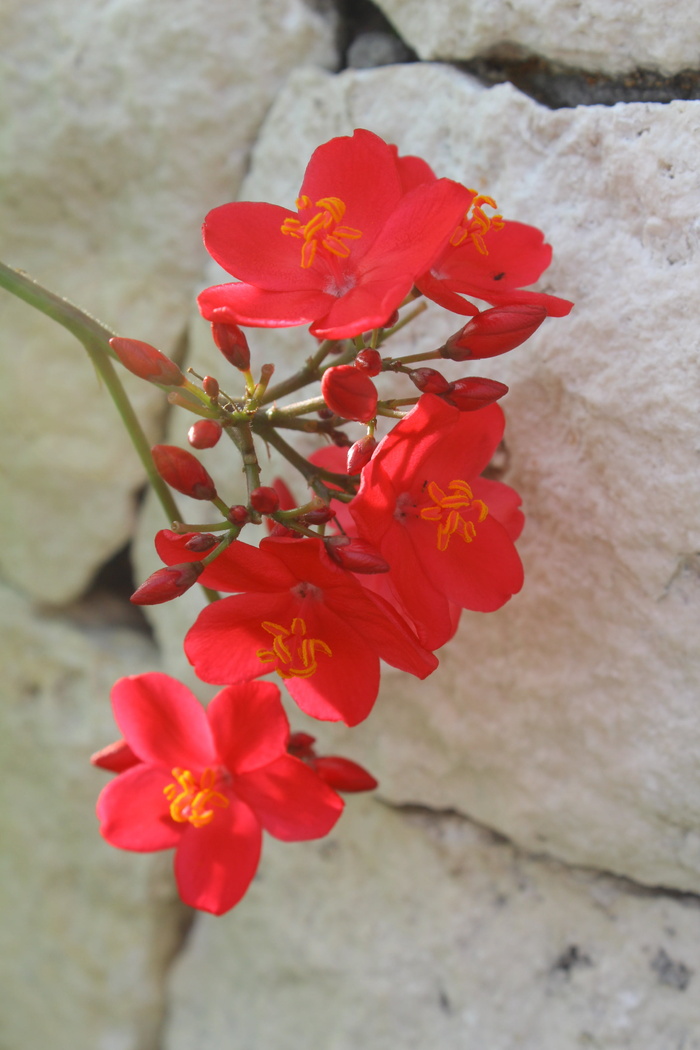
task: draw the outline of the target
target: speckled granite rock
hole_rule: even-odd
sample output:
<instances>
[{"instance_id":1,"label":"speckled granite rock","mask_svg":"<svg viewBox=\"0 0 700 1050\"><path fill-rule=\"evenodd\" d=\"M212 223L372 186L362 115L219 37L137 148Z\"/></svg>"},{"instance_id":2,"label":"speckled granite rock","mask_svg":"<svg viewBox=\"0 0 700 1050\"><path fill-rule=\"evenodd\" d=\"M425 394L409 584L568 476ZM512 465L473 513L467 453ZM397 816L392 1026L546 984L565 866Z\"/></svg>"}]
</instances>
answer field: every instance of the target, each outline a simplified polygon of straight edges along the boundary
<instances>
[{"instance_id":1,"label":"speckled granite rock","mask_svg":"<svg viewBox=\"0 0 700 1050\"><path fill-rule=\"evenodd\" d=\"M700 51L700 13L695 9L683 9L668 0L662 3L648 0L633 4L620 0L539 0L491 0L486 4L471 0L443 0L439 3L425 4L418 0L377 0L378 5L404 40L423 59L466 60L493 50L512 51L513 47L562 63L595 72L617 75L640 69L652 69L668 76L688 68L697 68Z\"/></svg>"},{"instance_id":2,"label":"speckled granite rock","mask_svg":"<svg viewBox=\"0 0 700 1050\"><path fill-rule=\"evenodd\" d=\"M122 333L153 342L172 353L185 327L203 255L198 228L207 209L235 191L259 124L289 70L304 62L334 65L333 20L299 0L266 0L244 5L215 0L187 0L174 6L161 0L123 0L95 7L50 0L39 7L9 0L0 12L0 30L7 59L2 97L4 133L0 150L2 258L61 294L66 295ZM133 525L132 496L143 474L113 409L81 347L60 328L0 290L4 370L0 456L3 465L2 572L33 596L56 602L72 599L85 585L97 566L124 543ZM151 390L139 396L152 433L160 422Z\"/></svg>"},{"instance_id":3,"label":"speckled granite rock","mask_svg":"<svg viewBox=\"0 0 700 1050\"><path fill-rule=\"evenodd\" d=\"M451 69L416 65L327 77L309 72L294 77L268 117L243 195L283 203L294 199L307 158L317 143L364 125L426 158L439 170L495 195L506 216L542 226L556 250L544 287L577 302L570 319L549 321L524 348L491 362L487 374L508 383L505 479L522 492L529 521L520 545L526 568L525 590L497 615L465 614L459 635L441 654L441 669L424 685L390 671L373 715L352 737L390 800L456 809L502 831L523 846L640 880L687 890L700 890L700 730L697 632L700 610L697 457L697 343L698 225L689 202L697 198L697 102L548 111L504 85L487 91ZM308 354L308 336L300 329L283 334L251 334L259 362ZM432 345L458 325L435 309L405 343L410 352ZM180 639L193 617L185 615L169 632Z\"/></svg>"}]
</instances>

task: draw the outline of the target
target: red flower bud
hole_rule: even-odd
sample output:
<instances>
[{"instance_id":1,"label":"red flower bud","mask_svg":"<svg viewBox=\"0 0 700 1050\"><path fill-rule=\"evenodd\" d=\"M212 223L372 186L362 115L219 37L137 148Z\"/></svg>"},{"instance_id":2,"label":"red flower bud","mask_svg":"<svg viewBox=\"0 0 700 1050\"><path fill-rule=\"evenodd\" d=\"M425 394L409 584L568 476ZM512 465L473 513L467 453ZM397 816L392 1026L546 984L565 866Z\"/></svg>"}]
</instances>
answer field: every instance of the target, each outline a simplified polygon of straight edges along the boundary
<instances>
[{"instance_id":1,"label":"red flower bud","mask_svg":"<svg viewBox=\"0 0 700 1050\"><path fill-rule=\"evenodd\" d=\"M442 356L455 360L480 359L492 357L508 352L525 342L537 329L548 315L545 307L533 305L513 305L490 308L480 313L471 319L467 325L448 339L442 350Z\"/></svg>"},{"instance_id":2,"label":"red flower bud","mask_svg":"<svg viewBox=\"0 0 700 1050\"><path fill-rule=\"evenodd\" d=\"M442 374L434 369L426 367L412 370L409 377L418 389L425 393L441 394L448 390L450 383Z\"/></svg>"},{"instance_id":3,"label":"red flower bud","mask_svg":"<svg viewBox=\"0 0 700 1050\"><path fill-rule=\"evenodd\" d=\"M347 456L347 474L352 475L359 474L364 466L369 462L377 446L377 442L375 438L368 434L357 441L349 448Z\"/></svg>"},{"instance_id":4,"label":"red flower bud","mask_svg":"<svg viewBox=\"0 0 700 1050\"><path fill-rule=\"evenodd\" d=\"M247 371L250 366L250 351L245 334L236 324L228 323L212 322L212 336L216 345L226 359L236 368L242 371Z\"/></svg>"},{"instance_id":5,"label":"red flower bud","mask_svg":"<svg viewBox=\"0 0 700 1050\"><path fill-rule=\"evenodd\" d=\"M234 524L242 526L250 521L250 517L248 508L242 505L234 505L229 509L228 518Z\"/></svg>"},{"instance_id":6,"label":"red flower bud","mask_svg":"<svg viewBox=\"0 0 700 1050\"><path fill-rule=\"evenodd\" d=\"M250 494L250 505L258 512L264 514L269 514L274 512L280 507L280 500L278 494L275 489L269 486L262 486L253 490Z\"/></svg>"},{"instance_id":7,"label":"red flower bud","mask_svg":"<svg viewBox=\"0 0 700 1050\"><path fill-rule=\"evenodd\" d=\"M188 431L188 441L192 447L199 449L203 449L212 447L216 445L220 438L222 433L222 427L217 421L209 419L203 419L192 424Z\"/></svg>"},{"instance_id":8,"label":"red flower bud","mask_svg":"<svg viewBox=\"0 0 700 1050\"><path fill-rule=\"evenodd\" d=\"M361 422L369 422L375 415L377 400L377 390L369 377L351 365L342 365L329 368L324 372L321 384L322 395L329 408L335 413L344 418Z\"/></svg>"},{"instance_id":9,"label":"red flower bud","mask_svg":"<svg viewBox=\"0 0 700 1050\"><path fill-rule=\"evenodd\" d=\"M168 386L179 386L185 382L185 377L178 366L154 347L144 342L122 337L115 337L109 340L109 344L122 364L135 375L152 382Z\"/></svg>"},{"instance_id":10,"label":"red flower bud","mask_svg":"<svg viewBox=\"0 0 700 1050\"><path fill-rule=\"evenodd\" d=\"M205 376L202 381L202 387L207 396L212 399L216 399L220 393L220 389L218 381L216 378L209 376Z\"/></svg>"},{"instance_id":11,"label":"red flower bud","mask_svg":"<svg viewBox=\"0 0 700 1050\"><path fill-rule=\"evenodd\" d=\"M358 353L354 362L355 367L370 377L380 374L382 370L382 359L381 355L376 349L366 348Z\"/></svg>"},{"instance_id":12,"label":"red flower bud","mask_svg":"<svg viewBox=\"0 0 700 1050\"><path fill-rule=\"evenodd\" d=\"M90 755L90 763L95 766L116 773L120 773L136 765L141 761L134 753L125 740L121 739Z\"/></svg>"},{"instance_id":13,"label":"red flower bud","mask_svg":"<svg viewBox=\"0 0 700 1050\"><path fill-rule=\"evenodd\" d=\"M400 316L398 309L396 309L387 319L384 323L382 327L387 328L392 328L399 322Z\"/></svg>"},{"instance_id":14,"label":"red flower bud","mask_svg":"<svg viewBox=\"0 0 700 1050\"><path fill-rule=\"evenodd\" d=\"M184 545L185 549L198 553L204 552L214 547L218 541L216 537L211 534L202 533L192 536Z\"/></svg>"},{"instance_id":15,"label":"red flower bud","mask_svg":"<svg viewBox=\"0 0 700 1050\"><path fill-rule=\"evenodd\" d=\"M362 539L345 536L334 536L324 540L326 550L332 560L345 569L354 573L367 574L376 574L389 571L390 567L375 547Z\"/></svg>"},{"instance_id":16,"label":"red flower bud","mask_svg":"<svg viewBox=\"0 0 700 1050\"><path fill-rule=\"evenodd\" d=\"M161 604L178 597L194 585L204 568L202 562L187 562L162 568L154 572L132 595L130 600L133 604L142 605L150 605Z\"/></svg>"},{"instance_id":17,"label":"red flower bud","mask_svg":"<svg viewBox=\"0 0 700 1050\"><path fill-rule=\"evenodd\" d=\"M312 745L315 743L316 738L304 731L290 733L287 744L287 752L295 757L301 758L314 757L314 750Z\"/></svg>"},{"instance_id":18,"label":"red flower bud","mask_svg":"<svg viewBox=\"0 0 700 1050\"><path fill-rule=\"evenodd\" d=\"M337 512L329 506L322 504L315 508L300 515L298 520L305 525L315 525L324 524L336 517Z\"/></svg>"},{"instance_id":19,"label":"red flower bud","mask_svg":"<svg viewBox=\"0 0 700 1050\"><path fill-rule=\"evenodd\" d=\"M318 776L334 790L348 793L372 790L378 786L376 779L359 764L340 756L321 756L314 760L312 767Z\"/></svg>"},{"instance_id":20,"label":"red flower bud","mask_svg":"<svg viewBox=\"0 0 700 1050\"><path fill-rule=\"evenodd\" d=\"M496 401L506 394L509 388L504 384L491 379L476 377L469 377L458 380L451 384L447 392L441 395L444 401L463 411L472 411L477 410Z\"/></svg>"},{"instance_id":21,"label":"red flower bud","mask_svg":"<svg viewBox=\"0 0 700 1050\"><path fill-rule=\"evenodd\" d=\"M157 445L150 449L157 471L166 483L183 494L199 500L214 500L217 495L214 483L201 463L190 453L175 446Z\"/></svg>"}]
</instances>

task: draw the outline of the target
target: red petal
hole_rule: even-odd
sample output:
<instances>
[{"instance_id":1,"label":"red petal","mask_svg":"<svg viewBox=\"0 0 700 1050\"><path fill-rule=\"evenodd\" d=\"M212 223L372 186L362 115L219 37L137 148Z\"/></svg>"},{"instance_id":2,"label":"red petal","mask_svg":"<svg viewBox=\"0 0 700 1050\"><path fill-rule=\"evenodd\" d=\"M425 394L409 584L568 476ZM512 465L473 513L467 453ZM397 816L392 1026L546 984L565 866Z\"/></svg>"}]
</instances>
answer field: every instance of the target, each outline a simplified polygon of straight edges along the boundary
<instances>
[{"instance_id":1,"label":"red petal","mask_svg":"<svg viewBox=\"0 0 700 1050\"><path fill-rule=\"evenodd\" d=\"M323 314L311 327L312 334L319 338L344 339L384 325L392 313L396 310L412 287L414 279L413 273L389 271L388 272L373 272L372 276L357 284L341 297L332 299Z\"/></svg>"},{"instance_id":2,"label":"red petal","mask_svg":"<svg viewBox=\"0 0 700 1050\"><path fill-rule=\"evenodd\" d=\"M479 313L478 307L451 290L448 286L446 281L435 277L427 271L416 280L417 287L424 295L444 308L461 315L474 316Z\"/></svg>"},{"instance_id":3,"label":"red petal","mask_svg":"<svg viewBox=\"0 0 700 1050\"><path fill-rule=\"evenodd\" d=\"M92 754L90 758L91 765L116 773L120 773L137 764L141 761L124 740L119 740Z\"/></svg>"},{"instance_id":4,"label":"red petal","mask_svg":"<svg viewBox=\"0 0 700 1050\"><path fill-rule=\"evenodd\" d=\"M168 803L163 790L173 779L169 771L140 764L123 772L104 787L98 798L97 811L103 837L113 846L131 851L148 852L171 848L178 843L183 829L170 818Z\"/></svg>"},{"instance_id":5,"label":"red petal","mask_svg":"<svg viewBox=\"0 0 700 1050\"><path fill-rule=\"evenodd\" d=\"M284 841L297 841L319 838L329 833L342 812L343 802L334 791L297 758L285 754L271 764L236 778L236 790L251 808L267 832Z\"/></svg>"},{"instance_id":6,"label":"red petal","mask_svg":"<svg viewBox=\"0 0 700 1050\"><path fill-rule=\"evenodd\" d=\"M179 766L194 770L200 770L217 763L213 738L203 707L186 686L168 675L154 672L120 679L113 687L111 697L116 721L136 755L144 761L170 769Z\"/></svg>"},{"instance_id":7,"label":"red petal","mask_svg":"<svg viewBox=\"0 0 700 1050\"><path fill-rule=\"evenodd\" d=\"M285 753L289 734L289 724L280 699L280 692L276 685L268 682L248 682L227 687L216 695L207 708L207 713L217 745L218 753L224 765L233 773L242 774L268 764Z\"/></svg>"},{"instance_id":8,"label":"red petal","mask_svg":"<svg viewBox=\"0 0 700 1050\"><path fill-rule=\"evenodd\" d=\"M183 833L175 858L175 875L181 899L189 906L220 915L231 909L244 895L257 870L261 852L262 832L258 821L246 804L232 797L228 809L217 809L211 823L198 828L189 825Z\"/></svg>"},{"instance_id":9,"label":"red petal","mask_svg":"<svg viewBox=\"0 0 700 1050\"><path fill-rule=\"evenodd\" d=\"M524 516L520 508L521 498L516 491L503 483L483 478L479 478L472 483L472 488L475 498L483 500L488 507L490 515L504 527L511 540L516 541L524 526Z\"/></svg>"},{"instance_id":10,"label":"red petal","mask_svg":"<svg viewBox=\"0 0 700 1050\"><path fill-rule=\"evenodd\" d=\"M198 306L203 317L211 322L234 323L257 327L286 327L305 324L325 314L334 301L334 297L316 289L286 291L266 290L251 284L238 283L213 286L204 290L198 297Z\"/></svg>"}]
</instances>

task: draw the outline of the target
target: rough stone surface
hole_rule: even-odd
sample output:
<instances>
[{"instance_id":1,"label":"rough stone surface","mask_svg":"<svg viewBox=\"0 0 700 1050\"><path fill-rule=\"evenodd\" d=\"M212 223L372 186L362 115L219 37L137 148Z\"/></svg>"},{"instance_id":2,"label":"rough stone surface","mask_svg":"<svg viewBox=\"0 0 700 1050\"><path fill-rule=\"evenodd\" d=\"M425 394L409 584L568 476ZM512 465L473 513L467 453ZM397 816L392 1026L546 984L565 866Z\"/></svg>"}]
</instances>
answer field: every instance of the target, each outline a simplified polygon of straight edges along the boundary
<instances>
[{"instance_id":1,"label":"rough stone surface","mask_svg":"<svg viewBox=\"0 0 700 1050\"><path fill-rule=\"evenodd\" d=\"M463 819L415 811L395 812L373 801L354 798L334 833L325 842L293 845L267 841L260 874L242 905L222 920L198 919L189 946L174 967L163 1050L214 1050L229 1044L244 1050L292 1050L300 1045L338 1050L426 1050L568 1050L572 1048L682 1050L700 1049L700 1002L694 989L700 973L700 908L697 900L652 895L619 880L528 857Z\"/></svg>"},{"instance_id":2,"label":"rough stone surface","mask_svg":"<svg viewBox=\"0 0 700 1050\"><path fill-rule=\"evenodd\" d=\"M623 0L583 0L492 0L486 4L473 0L443 0L429 5L419 0L377 0L378 5L404 40L423 59L464 60L495 50L500 53L528 51L555 61L594 72L622 74L638 69L651 69L670 75L687 68L697 68L700 51L700 13L668 2L662 3L651 0L630 4Z\"/></svg>"},{"instance_id":3,"label":"rough stone surface","mask_svg":"<svg viewBox=\"0 0 700 1050\"><path fill-rule=\"evenodd\" d=\"M175 5L159 0L123 0L88 6L53 0L39 7L12 0L0 12L0 30L6 55L2 103L4 133L0 150L0 224L3 230L3 258L120 330L172 352L187 323L193 288L204 258L198 229L207 210L232 195L241 177L255 133L279 86L292 68L304 62L334 65L333 20L299 0L262 0L244 5L218 0L186 0ZM59 602L72 598L85 586L96 566L123 544L133 524L132 495L143 475L116 416L81 347L60 328L0 290L5 370L2 399L3 428L0 455L3 466L2 568L7 577L38 598ZM156 395L149 390L141 397L152 429L157 424Z\"/></svg>"},{"instance_id":4,"label":"rough stone surface","mask_svg":"<svg viewBox=\"0 0 700 1050\"><path fill-rule=\"evenodd\" d=\"M427 159L439 170L495 195L506 217L539 224L555 247L555 260L542 286L577 302L571 318L549 321L524 348L474 369L509 383L504 479L521 491L529 519L520 546L526 569L525 590L497 615L465 614L459 635L441 654L442 666L426 684L390 671L374 714L352 736L389 800L456 809L502 831L525 847L655 884L690 890L700 889L700 800L697 625L700 602L697 460L697 344L698 226L690 202L697 199L698 103L548 111L505 85L486 91L451 69L416 65L330 77L308 73L296 75L268 117L243 194L280 203L293 201L310 150L331 136L364 125ZM299 360L309 352L305 330L251 334L261 360ZM410 353L434 345L458 325L435 309L404 344Z\"/></svg>"},{"instance_id":5,"label":"rough stone surface","mask_svg":"<svg viewBox=\"0 0 700 1050\"><path fill-rule=\"evenodd\" d=\"M100 837L94 811L96 796L109 775L88 765L89 754L118 737L108 700L113 681L125 674L157 669L157 655L147 638L127 628L114 628L114 609L91 605L72 610L72 621L34 611L23 598L5 587L0 593L0 635L2 639L3 701L0 713L0 842L0 983L2 990L0 1045L5 1050L51 1047L55 1050L152 1050L162 1020L164 971L181 940L188 913L177 901L168 857L141 857L112 850Z\"/></svg>"}]
</instances>

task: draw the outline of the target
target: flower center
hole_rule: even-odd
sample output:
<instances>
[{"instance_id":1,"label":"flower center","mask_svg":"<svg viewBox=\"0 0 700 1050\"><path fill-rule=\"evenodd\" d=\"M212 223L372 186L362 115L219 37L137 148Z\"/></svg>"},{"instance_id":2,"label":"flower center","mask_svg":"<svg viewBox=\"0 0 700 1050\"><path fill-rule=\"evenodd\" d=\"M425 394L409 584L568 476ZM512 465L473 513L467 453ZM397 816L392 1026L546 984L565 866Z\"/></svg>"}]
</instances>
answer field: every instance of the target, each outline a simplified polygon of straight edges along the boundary
<instances>
[{"instance_id":1,"label":"flower center","mask_svg":"<svg viewBox=\"0 0 700 1050\"><path fill-rule=\"evenodd\" d=\"M482 522L488 514L488 508L483 501L473 498L473 493L468 483L462 480L454 480L449 483L450 494L444 493L435 482L430 482L427 487L427 492L433 503L420 509L419 515L422 520L437 523L437 546L440 551L446 550L453 535L458 534L468 544L476 538L476 524Z\"/></svg>"},{"instance_id":2,"label":"flower center","mask_svg":"<svg viewBox=\"0 0 700 1050\"><path fill-rule=\"evenodd\" d=\"M301 256L301 268L309 268L314 262L319 245L333 255L346 259L350 253L350 248L344 241L357 239L362 236L362 231L339 224L346 210L346 205L340 198L334 197L321 198L313 206L309 197L305 195L296 200L297 211L301 212L313 207L320 209L305 224L295 218L286 218L281 227L281 233L302 239Z\"/></svg>"},{"instance_id":3,"label":"flower center","mask_svg":"<svg viewBox=\"0 0 700 1050\"><path fill-rule=\"evenodd\" d=\"M476 191L469 191L475 194L468 210L450 238L450 245L456 247L467 241L471 241L481 255L488 255L488 250L484 242L483 237L490 229L499 230L504 227L504 221L500 213L488 218L483 209L484 204L494 209L498 206L493 198L483 195L478 195Z\"/></svg>"},{"instance_id":4,"label":"flower center","mask_svg":"<svg viewBox=\"0 0 700 1050\"><path fill-rule=\"evenodd\" d=\"M222 794L213 790L216 779L216 771L210 768L205 769L198 781L191 771L176 767L171 771L176 783L171 783L164 788L164 793L170 804L170 816L178 823L190 822L193 826L198 828L210 823L215 815L212 806L225 808L229 806L229 800Z\"/></svg>"},{"instance_id":5,"label":"flower center","mask_svg":"<svg viewBox=\"0 0 700 1050\"><path fill-rule=\"evenodd\" d=\"M332 657L332 649L321 639L307 637L307 628L304 620L295 616L289 629L281 625L266 621L261 624L264 630L273 636L272 650L259 649L257 653L258 658L264 662L277 662L276 672L283 679L294 677L308 678L312 676L318 668L316 653L321 652Z\"/></svg>"}]
</instances>

